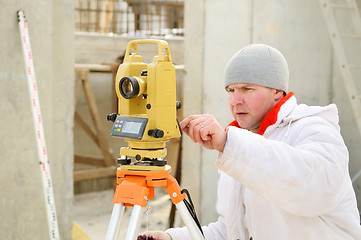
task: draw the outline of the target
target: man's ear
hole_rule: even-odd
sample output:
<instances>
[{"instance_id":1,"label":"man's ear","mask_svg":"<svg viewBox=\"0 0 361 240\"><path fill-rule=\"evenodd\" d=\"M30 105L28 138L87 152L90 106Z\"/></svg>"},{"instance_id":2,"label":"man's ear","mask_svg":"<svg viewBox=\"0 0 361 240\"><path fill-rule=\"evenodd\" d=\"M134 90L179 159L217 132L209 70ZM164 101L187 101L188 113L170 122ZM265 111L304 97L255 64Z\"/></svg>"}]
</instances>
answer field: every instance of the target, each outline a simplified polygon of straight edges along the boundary
<instances>
[{"instance_id":1,"label":"man's ear","mask_svg":"<svg viewBox=\"0 0 361 240\"><path fill-rule=\"evenodd\" d=\"M280 100L286 95L284 91L280 90L275 89L277 90L275 90L276 92L274 97L275 101L279 101Z\"/></svg>"}]
</instances>

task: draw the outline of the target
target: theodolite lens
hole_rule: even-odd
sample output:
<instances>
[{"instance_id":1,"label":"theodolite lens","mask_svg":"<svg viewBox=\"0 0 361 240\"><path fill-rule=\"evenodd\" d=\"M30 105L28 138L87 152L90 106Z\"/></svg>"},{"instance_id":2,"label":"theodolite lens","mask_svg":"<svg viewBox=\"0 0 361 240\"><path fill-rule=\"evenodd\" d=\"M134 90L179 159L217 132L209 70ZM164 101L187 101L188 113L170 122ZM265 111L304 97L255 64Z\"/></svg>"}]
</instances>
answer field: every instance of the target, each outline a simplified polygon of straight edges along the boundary
<instances>
[{"instance_id":1,"label":"theodolite lens","mask_svg":"<svg viewBox=\"0 0 361 240\"><path fill-rule=\"evenodd\" d=\"M122 85L122 92L126 95L131 95L134 91L132 83L128 80L130 79L126 79Z\"/></svg>"},{"instance_id":2,"label":"theodolite lens","mask_svg":"<svg viewBox=\"0 0 361 240\"><path fill-rule=\"evenodd\" d=\"M137 97L139 94L139 88L140 90L139 84L136 78L134 77L124 77L120 80L119 85L119 89L121 94L124 98L129 99L135 97Z\"/></svg>"}]
</instances>

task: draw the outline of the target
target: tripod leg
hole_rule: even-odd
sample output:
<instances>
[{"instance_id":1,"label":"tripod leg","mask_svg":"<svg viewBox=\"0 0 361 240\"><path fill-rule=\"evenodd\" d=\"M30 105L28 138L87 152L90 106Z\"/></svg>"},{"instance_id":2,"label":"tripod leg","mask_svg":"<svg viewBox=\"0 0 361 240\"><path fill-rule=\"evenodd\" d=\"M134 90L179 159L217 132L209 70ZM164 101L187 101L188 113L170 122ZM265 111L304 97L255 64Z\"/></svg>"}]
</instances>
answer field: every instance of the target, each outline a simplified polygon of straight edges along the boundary
<instances>
[{"instance_id":1,"label":"tripod leg","mask_svg":"<svg viewBox=\"0 0 361 240\"><path fill-rule=\"evenodd\" d=\"M115 203L117 204L114 204L112 213L106 236L106 240L114 240L118 238L118 237L120 222L121 219L125 209L124 205L120 203Z\"/></svg>"},{"instance_id":2,"label":"tripod leg","mask_svg":"<svg viewBox=\"0 0 361 240\"><path fill-rule=\"evenodd\" d=\"M180 214L182 219L191 235L193 240L199 240L204 239L204 237L188 210L184 202L185 201L178 202L180 203L175 204L177 209Z\"/></svg>"},{"instance_id":3,"label":"tripod leg","mask_svg":"<svg viewBox=\"0 0 361 240\"><path fill-rule=\"evenodd\" d=\"M143 210L142 206L138 205L134 205L128 228L127 234L126 236L126 240L133 240L137 239L139 229L140 225L142 210Z\"/></svg>"}]
</instances>

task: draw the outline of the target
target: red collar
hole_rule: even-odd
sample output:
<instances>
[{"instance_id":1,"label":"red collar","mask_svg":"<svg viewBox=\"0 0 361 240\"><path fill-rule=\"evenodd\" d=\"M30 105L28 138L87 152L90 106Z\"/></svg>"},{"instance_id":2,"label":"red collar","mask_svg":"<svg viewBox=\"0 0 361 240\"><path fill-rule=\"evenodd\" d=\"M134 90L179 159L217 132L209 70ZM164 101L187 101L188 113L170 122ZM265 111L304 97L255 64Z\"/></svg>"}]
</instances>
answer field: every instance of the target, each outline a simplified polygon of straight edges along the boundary
<instances>
[{"instance_id":1,"label":"red collar","mask_svg":"<svg viewBox=\"0 0 361 240\"><path fill-rule=\"evenodd\" d=\"M266 115L262 121L259 128L257 133L260 135L263 135L267 128L272 125L276 123L281 106L290 98L295 95L294 94L293 92L290 92L277 103ZM236 127L241 128L238 124L236 120L232 121L227 127L231 126L235 126Z\"/></svg>"}]
</instances>

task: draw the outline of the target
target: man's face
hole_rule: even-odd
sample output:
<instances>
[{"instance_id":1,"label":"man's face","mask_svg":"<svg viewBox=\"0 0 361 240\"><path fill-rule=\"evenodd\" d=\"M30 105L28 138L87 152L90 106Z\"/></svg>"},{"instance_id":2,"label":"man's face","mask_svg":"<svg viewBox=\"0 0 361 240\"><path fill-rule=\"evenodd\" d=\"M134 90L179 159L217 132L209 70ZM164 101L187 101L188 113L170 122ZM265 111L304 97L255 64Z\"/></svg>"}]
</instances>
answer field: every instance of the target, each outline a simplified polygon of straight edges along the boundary
<instances>
[{"instance_id":1,"label":"man's face","mask_svg":"<svg viewBox=\"0 0 361 240\"><path fill-rule=\"evenodd\" d=\"M232 113L239 126L255 133L257 132L262 121L265 116L277 103L283 96L283 92L279 90L273 89L258 85L254 84L246 83L239 83L235 84L232 84L227 87L229 105Z\"/></svg>"}]
</instances>

